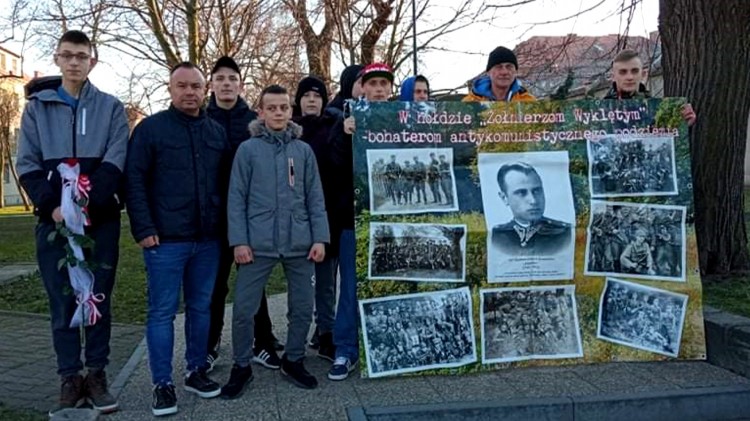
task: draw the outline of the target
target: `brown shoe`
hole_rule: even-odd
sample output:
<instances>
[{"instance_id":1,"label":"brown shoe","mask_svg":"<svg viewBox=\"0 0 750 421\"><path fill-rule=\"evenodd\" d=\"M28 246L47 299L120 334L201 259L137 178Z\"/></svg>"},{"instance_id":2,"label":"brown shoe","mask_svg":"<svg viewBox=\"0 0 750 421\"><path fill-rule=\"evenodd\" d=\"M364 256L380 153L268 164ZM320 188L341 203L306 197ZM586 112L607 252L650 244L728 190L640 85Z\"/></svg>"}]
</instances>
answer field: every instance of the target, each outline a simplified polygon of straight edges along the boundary
<instances>
[{"instance_id":1,"label":"brown shoe","mask_svg":"<svg viewBox=\"0 0 750 421\"><path fill-rule=\"evenodd\" d=\"M60 397L57 406L49 411L49 416L51 417L59 411L71 408L75 408L82 403L84 399L83 394L83 377L79 374L77 374L61 378L61 388Z\"/></svg>"},{"instance_id":2,"label":"brown shoe","mask_svg":"<svg viewBox=\"0 0 750 421\"><path fill-rule=\"evenodd\" d=\"M103 369L90 369L84 381L84 386L87 400L93 407L101 413L105 414L117 411L118 407L118 402L108 391L106 373Z\"/></svg>"}]
</instances>

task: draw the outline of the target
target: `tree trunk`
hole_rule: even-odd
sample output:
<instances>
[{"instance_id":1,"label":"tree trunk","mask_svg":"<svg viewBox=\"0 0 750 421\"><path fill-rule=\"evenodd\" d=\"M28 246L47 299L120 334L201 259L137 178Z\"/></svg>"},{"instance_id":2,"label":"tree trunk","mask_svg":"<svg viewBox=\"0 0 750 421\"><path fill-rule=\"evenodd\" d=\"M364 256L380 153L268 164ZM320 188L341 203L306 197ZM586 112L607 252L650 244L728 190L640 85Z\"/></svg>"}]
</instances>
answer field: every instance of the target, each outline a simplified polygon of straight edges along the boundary
<instances>
[{"instance_id":1,"label":"tree trunk","mask_svg":"<svg viewBox=\"0 0 750 421\"><path fill-rule=\"evenodd\" d=\"M393 0L370 0L375 14L367 30L363 35L361 39L361 64L372 64L376 59L376 50L377 44L388 25L388 21L393 10Z\"/></svg>"},{"instance_id":2,"label":"tree trunk","mask_svg":"<svg viewBox=\"0 0 750 421\"><path fill-rule=\"evenodd\" d=\"M5 148L6 157L9 163L10 173L14 180L16 187L17 191L18 191L25 209L27 211L31 210L31 204L29 199L25 191L21 185L19 177L12 159L12 156L10 144L10 138L8 134L5 139Z\"/></svg>"},{"instance_id":3,"label":"tree trunk","mask_svg":"<svg viewBox=\"0 0 750 421\"><path fill-rule=\"evenodd\" d=\"M750 21L750 1L744 0L711 1L707 0L660 0L659 28L662 41L665 96L686 96L699 117L691 132L692 169L696 215L696 225L701 271L709 276L750 270L750 259L744 221L743 202L744 160L747 138L747 123L750 110L750 33L747 26Z\"/></svg>"},{"instance_id":4,"label":"tree trunk","mask_svg":"<svg viewBox=\"0 0 750 421\"><path fill-rule=\"evenodd\" d=\"M308 17L308 13L305 0L297 0L294 2L285 2L286 6L290 9L295 20L299 26L305 45L310 74L317 76L327 83L331 80L330 70L334 23L334 14L339 8L339 2L333 0L329 0L324 3L324 14L325 22L320 34L316 34Z\"/></svg>"},{"instance_id":5,"label":"tree trunk","mask_svg":"<svg viewBox=\"0 0 750 421\"><path fill-rule=\"evenodd\" d=\"M6 152L6 146L8 142L6 142L7 137L7 133L10 129L5 127L0 127L0 169L0 208L5 208L5 186L4 188L5 180ZM12 160L10 164L12 167Z\"/></svg>"}]
</instances>

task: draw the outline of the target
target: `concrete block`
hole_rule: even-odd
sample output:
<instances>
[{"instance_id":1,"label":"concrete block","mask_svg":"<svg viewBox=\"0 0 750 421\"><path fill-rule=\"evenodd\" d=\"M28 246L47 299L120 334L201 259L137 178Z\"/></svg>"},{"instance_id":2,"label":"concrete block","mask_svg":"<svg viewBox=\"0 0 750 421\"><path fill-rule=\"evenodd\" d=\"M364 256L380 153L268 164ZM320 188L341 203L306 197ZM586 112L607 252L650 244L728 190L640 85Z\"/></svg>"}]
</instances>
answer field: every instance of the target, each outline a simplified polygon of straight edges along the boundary
<instances>
[{"instance_id":1,"label":"concrete block","mask_svg":"<svg viewBox=\"0 0 750 421\"><path fill-rule=\"evenodd\" d=\"M654 392L655 391L629 394L595 396L574 398L575 419L582 421L594 420L621 421L666 421L733 420L746 419L750 413L750 387L742 385L735 386L700 388Z\"/></svg>"},{"instance_id":2,"label":"concrete block","mask_svg":"<svg viewBox=\"0 0 750 421\"><path fill-rule=\"evenodd\" d=\"M573 402L568 398L544 398L540 399L516 399L503 401L420 405L380 408L351 408L348 413L350 420L387 421L399 421L403 420L416 421L431 421L435 420L444 421L475 421L511 419L515 421L536 420L543 420L574 421L574 415Z\"/></svg>"}]
</instances>

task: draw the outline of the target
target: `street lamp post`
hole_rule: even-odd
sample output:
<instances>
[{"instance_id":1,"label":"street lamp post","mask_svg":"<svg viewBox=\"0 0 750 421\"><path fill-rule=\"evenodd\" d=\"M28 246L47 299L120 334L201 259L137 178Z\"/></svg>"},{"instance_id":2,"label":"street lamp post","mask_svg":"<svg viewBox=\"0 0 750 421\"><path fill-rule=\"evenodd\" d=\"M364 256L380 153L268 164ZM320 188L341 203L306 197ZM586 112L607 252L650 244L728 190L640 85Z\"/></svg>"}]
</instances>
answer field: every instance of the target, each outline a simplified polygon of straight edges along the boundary
<instances>
[{"instance_id":1,"label":"street lamp post","mask_svg":"<svg viewBox=\"0 0 750 421\"><path fill-rule=\"evenodd\" d=\"M413 36L413 69L414 75L418 75L417 45L416 18L416 0L412 0Z\"/></svg>"}]
</instances>

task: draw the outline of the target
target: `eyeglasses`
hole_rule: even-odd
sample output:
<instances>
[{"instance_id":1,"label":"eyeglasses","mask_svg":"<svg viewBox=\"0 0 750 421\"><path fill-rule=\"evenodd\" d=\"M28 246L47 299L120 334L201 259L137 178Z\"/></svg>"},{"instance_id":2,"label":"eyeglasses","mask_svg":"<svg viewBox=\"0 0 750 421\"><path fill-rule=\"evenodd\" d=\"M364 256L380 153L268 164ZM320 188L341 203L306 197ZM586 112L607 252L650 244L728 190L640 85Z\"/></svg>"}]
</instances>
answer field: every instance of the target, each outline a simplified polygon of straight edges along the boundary
<instances>
[{"instance_id":1,"label":"eyeglasses","mask_svg":"<svg viewBox=\"0 0 750 421\"><path fill-rule=\"evenodd\" d=\"M90 55L83 53L74 54L68 53L58 53L60 54L56 54L56 57L64 61L65 62L71 62L74 60L84 62L90 59L91 57Z\"/></svg>"}]
</instances>

